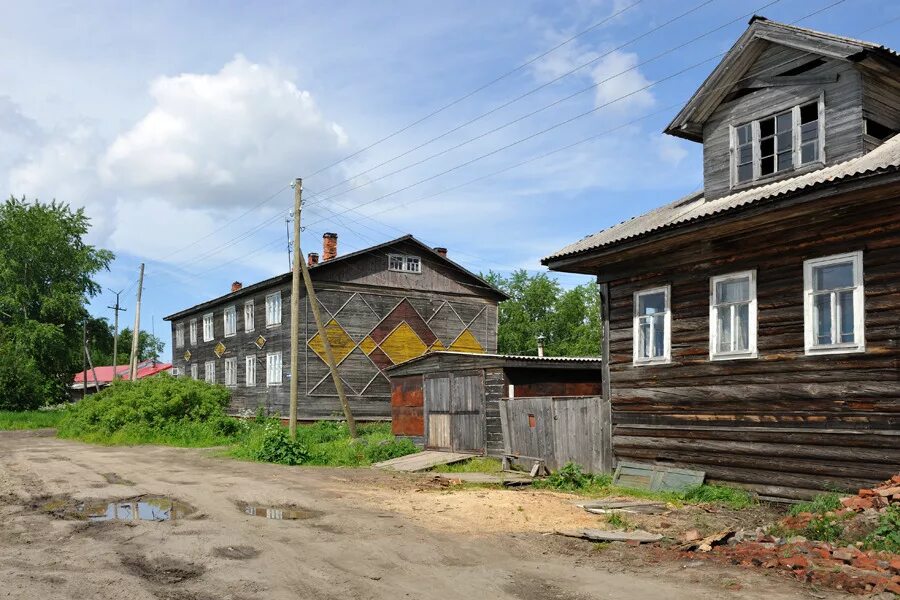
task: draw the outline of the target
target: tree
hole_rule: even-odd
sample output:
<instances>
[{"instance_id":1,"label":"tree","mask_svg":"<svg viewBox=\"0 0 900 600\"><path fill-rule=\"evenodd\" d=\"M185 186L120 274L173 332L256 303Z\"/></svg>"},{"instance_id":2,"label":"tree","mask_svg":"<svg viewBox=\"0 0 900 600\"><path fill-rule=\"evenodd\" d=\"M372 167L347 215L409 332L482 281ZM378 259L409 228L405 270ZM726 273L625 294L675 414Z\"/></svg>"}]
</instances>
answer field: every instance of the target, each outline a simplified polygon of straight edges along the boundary
<instances>
[{"instance_id":1,"label":"tree","mask_svg":"<svg viewBox=\"0 0 900 600\"><path fill-rule=\"evenodd\" d=\"M64 400L67 386L75 372L82 368L82 323L87 315L85 308L86 300L100 292L100 286L91 278L98 272L107 268L114 256L111 252L86 244L83 239L89 228L89 220L82 209L72 210L67 204L31 202L11 198L0 205L0 409L24 409Z\"/></svg>"},{"instance_id":2,"label":"tree","mask_svg":"<svg viewBox=\"0 0 900 600\"><path fill-rule=\"evenodd\" d=\"M113 347L114 331L113 327L106 318L89 318L87 325L87 337L92 361L95 366L104 365L113 365ZM146 331L141 330L138 339L138 361L153 360L158 360L164 348L164 343L161 339ZM127 365L130 358L130 352L132 340L132 330L126 327L119 332L117 365Z\"/></svg>"},{"instance_id":3,"label":"tree","mask_svg":"<svg viewBox=\"0 0 900 600\"><path fill-rule=\"evenodd\" d=\"M599 295L594 284L580 285L564 292L558 282L544 272L531 276L524 270L514 271L508 279L494 272L487 273L485 279L509 295L510 299L501 303L499 307L498 348L500 353L531 355L537 355L537 335L544 336L545 354L549 356L598 356L600 351Z\"/></svg>"}]
</instances>

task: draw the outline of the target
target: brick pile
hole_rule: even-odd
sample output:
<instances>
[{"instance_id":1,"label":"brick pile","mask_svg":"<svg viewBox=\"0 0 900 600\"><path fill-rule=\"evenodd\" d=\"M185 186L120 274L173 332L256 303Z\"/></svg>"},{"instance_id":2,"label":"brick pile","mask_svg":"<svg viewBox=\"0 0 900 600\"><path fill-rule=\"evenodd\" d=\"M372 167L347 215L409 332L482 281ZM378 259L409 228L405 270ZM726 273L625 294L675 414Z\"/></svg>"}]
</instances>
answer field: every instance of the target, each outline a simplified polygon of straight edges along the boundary
<instances>
[{"instance_id":1,"label":"brick pile","mask_svg":"<svg viewBox=\"0 0 900 600\"><path fill-rule=\"evenodd\" d=\"M800 580L857 594L880 594L900 596L900 555L861 549L862 544L836 545L824 541L808 540L801 536L777 538L760 529L750 533L740 531L721 536L711 546L695 548L684 553L688 558L702 558L726 561L739 566L765 568L784 572ZM838 517L852 528L854 520L876 522L881 512L892 504L900 504L900 475L896 475L873 489L861 489L857 495L841 499L841 508L826 515ZM774 530L802 530L814 519L821 516L809 512L783 518Z\"/></svg>"}]
</instances>

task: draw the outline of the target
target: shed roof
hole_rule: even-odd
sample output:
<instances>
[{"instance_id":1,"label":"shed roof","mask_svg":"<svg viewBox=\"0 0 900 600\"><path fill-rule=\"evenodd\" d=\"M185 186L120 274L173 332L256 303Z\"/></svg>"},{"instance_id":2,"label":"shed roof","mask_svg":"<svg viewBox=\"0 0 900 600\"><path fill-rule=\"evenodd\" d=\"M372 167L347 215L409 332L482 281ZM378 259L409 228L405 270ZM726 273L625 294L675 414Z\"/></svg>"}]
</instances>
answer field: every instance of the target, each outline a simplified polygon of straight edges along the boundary
<instances>
[{"instance_id":1,"label":"shed roof","mask_svg":"<svg viewBox=\"0 0 900 600\"><path fill-rule=\"evenodd\" d=\"M427 353L386 369L387 374L401 376L407 371L417 370L432 362L444 362L471 366L477 364L476 368L497 367L511 368L518 367L526 367L532 369L564 369L581 368L585 369L600 368L603 360L599 357L545 357L483 353L478 354L452 351L436 351Z\"/></svg>"},{"instance_id":2,"label":"shed roof","mask_svg":"<svg viewBox=\"0 0 900 600\"><path fill-rule=\"evenodd\" d=\"M119 365L118 367L108 366L97 366L93 369L88 369L87 371L79 372L74 375L72 387L75 389L81 389L86 381L89 388L94 386L94 375L96 372L97 383L101 386L107 385L113 381L115 373L118 375L119 379L126 380L130 379L130 369L128 365ZM147 360L138 364L137 376L136 379L140 379L172 369L172 363L164 363Z\"/></svg>"},{"instance_id":3,"label":"shed roof","mask_svg":"<svg viewBox=\"0 0 900 600\"><path fill-rule=\"evenodd\" d=\"M690 194L675 201L586 237L543 259L542 264L553 266L554 262L665 230L764 201L802 191L809 191L818 187L848 180L866 175L900 170L900 135L895 135L877 148L862 156L800 175L738 192L712 200L706 200L702 192Z\"/></svg>"},{"instance_id":4,"label":"shed roof","mask_svg":"<svg viewBox=\"0 0 900 600\"><path fill-rule=\"evenodd\" d=\"M503 292L478 275L470 271L458 263L438 253L434 249L417 239L411 234L407 234L383 243L338 256L330 260L308 267L311 277L315 278L319 274L323 273L346 264L352 259L369 253L379 251L391 246L403 243L410 243L420 248L432 260L446 264L466 276L474 287L483 290L485 296L491 297L499 301L507 300L508 296ZM238 290L195 305L164 317L164 320L170 321L221 303L225 301L241 297L271 286L291 281L291 271L264 280L251 285L245 286Z\"/></svg>"}]
</instances>

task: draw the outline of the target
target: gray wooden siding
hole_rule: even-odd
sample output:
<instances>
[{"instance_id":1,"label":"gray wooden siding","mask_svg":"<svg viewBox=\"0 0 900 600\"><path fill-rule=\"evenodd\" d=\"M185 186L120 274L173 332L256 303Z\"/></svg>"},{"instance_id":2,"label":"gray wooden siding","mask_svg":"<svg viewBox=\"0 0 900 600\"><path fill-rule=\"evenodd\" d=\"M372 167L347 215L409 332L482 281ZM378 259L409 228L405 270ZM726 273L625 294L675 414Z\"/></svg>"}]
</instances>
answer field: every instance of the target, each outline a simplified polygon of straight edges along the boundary
<instances>
[{"instance_id":1,"label":"gray wooden siding","mask_svg":"<svg viewBox=\"0 0 900 600\"><path fill-rule=\"evenodd\" d=\"M825 154L827 165L859 156L863 153L862 90L861 76L855 65L844 61L830 60L824 64L797 77L837 77L833 83L767 87L719 106L704 125L704 192L707 200L730 194L730 126L765 117L800 103L815 99L824 91L825 114ZM745 76L745 81L757 76L771 77L817 57L808 53L778 45L770 45L761 55ZM788 177L797 171L790 171L779 176Z\"/></svg>"},{"instance_id":2,"label":"gray wooden siding","mask_svg":"<svg viewBox=\"0 0 900 600\"><path fill-rule=\"evenodd\" d=\"M521 457L520 462L527 466L530 460L542 459L549 468L555 470L570 462L576 463L589 472L600 472L602 467L600 453L603 431L600 425L600 397L532 397L505 399L501 400L501 409L506 426L504 433L506 443L511 454Z\"/></svg>"},{"instance_id":3,"label":"gray wooden siding","mask_svg":"<svg viewBox=\"0 0 900 600\"><path fill-rule=\"evenodd\" d=\"M270 414L288 415L290 378L290 284L286 283L256 290L253 294L227 300L171 322L173 365L186 376L190 376L190 364L199 364L199 379L203 378L205 361L216 361L216 383L224 384L224 359L237 357L237 385L233 389L229 412L254 411L261 406ZM432 288L443 287L453 292L436 292L363 284L325 281L315 283L325 322L340 310L341 325L356 342L367 333L366 326L355 327L365 307L346 302L355 294L364 295L380 314L390 310L406 297L426 322L431 311L449 301L461 315L471 315L474 320L470 329L487 352L496 352L497 307L494 300L486 298L479 289L475 295L453 280L442 286L435 283ZM297 374L300 392L298 413L301 419L343 419L342 411L326 366L306 343L317 332L305 293L301 302L300 369ZM380 372L360 350L356 348L338 367L347 386L350 405L355 417L363 419L390 419L390 381L385 377L373 377ZM268 329L265 324L265 296L280 289L282 297L282 324ZM266 353L281 350L283 371L282 385L266 386ZM223 310L230 305L235 305L237 320L236 336L224 338ZM257 356L256 387L246 387L245 359L249 355ZM214 313L214 339L208 343L202 340L202 317L209 312ZM254 300L255 328L253 332L244 332L244 302ZM181 348L174 348L176 323L184 323L185 345ZM198 321L197 345L190 345L189 322L193 317ZM213 350L218 342L223 342L227 349L220 359ZM267 339L263 349L256 348L255 339L261 334ZM437 272L431 280L436 282L444 277ZM189 362L183 356L188 349L192 354Z\"/></svg>"}]
</instances>

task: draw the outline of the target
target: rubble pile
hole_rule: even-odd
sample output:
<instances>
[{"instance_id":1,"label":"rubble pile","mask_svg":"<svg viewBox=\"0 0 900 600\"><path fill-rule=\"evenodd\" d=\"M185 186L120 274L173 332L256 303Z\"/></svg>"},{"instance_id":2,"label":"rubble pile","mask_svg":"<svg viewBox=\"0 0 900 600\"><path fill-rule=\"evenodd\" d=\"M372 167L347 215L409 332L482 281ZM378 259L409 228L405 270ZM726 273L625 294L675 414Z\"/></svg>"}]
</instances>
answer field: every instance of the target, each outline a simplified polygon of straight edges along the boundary
<instances>
[{"instance_id":1,"label":"rubble pile","mask_svg":"<svg viewBox=\"0 0 900 600\"><path fill-rule=\"evenodd\" d=\"M801 580L858 594L894 594L900 597L900 554L867 548L885 513L900 509L900 475L896 475L873 489L860 489L858 494L840 499L840 508L822 513L803 512L785 518L766 530L746 531L724 531L700 540L693 540L680 546L688 557L717 559L748 567L758 567L784 571Z\"/></svg>"}]
</instances>

